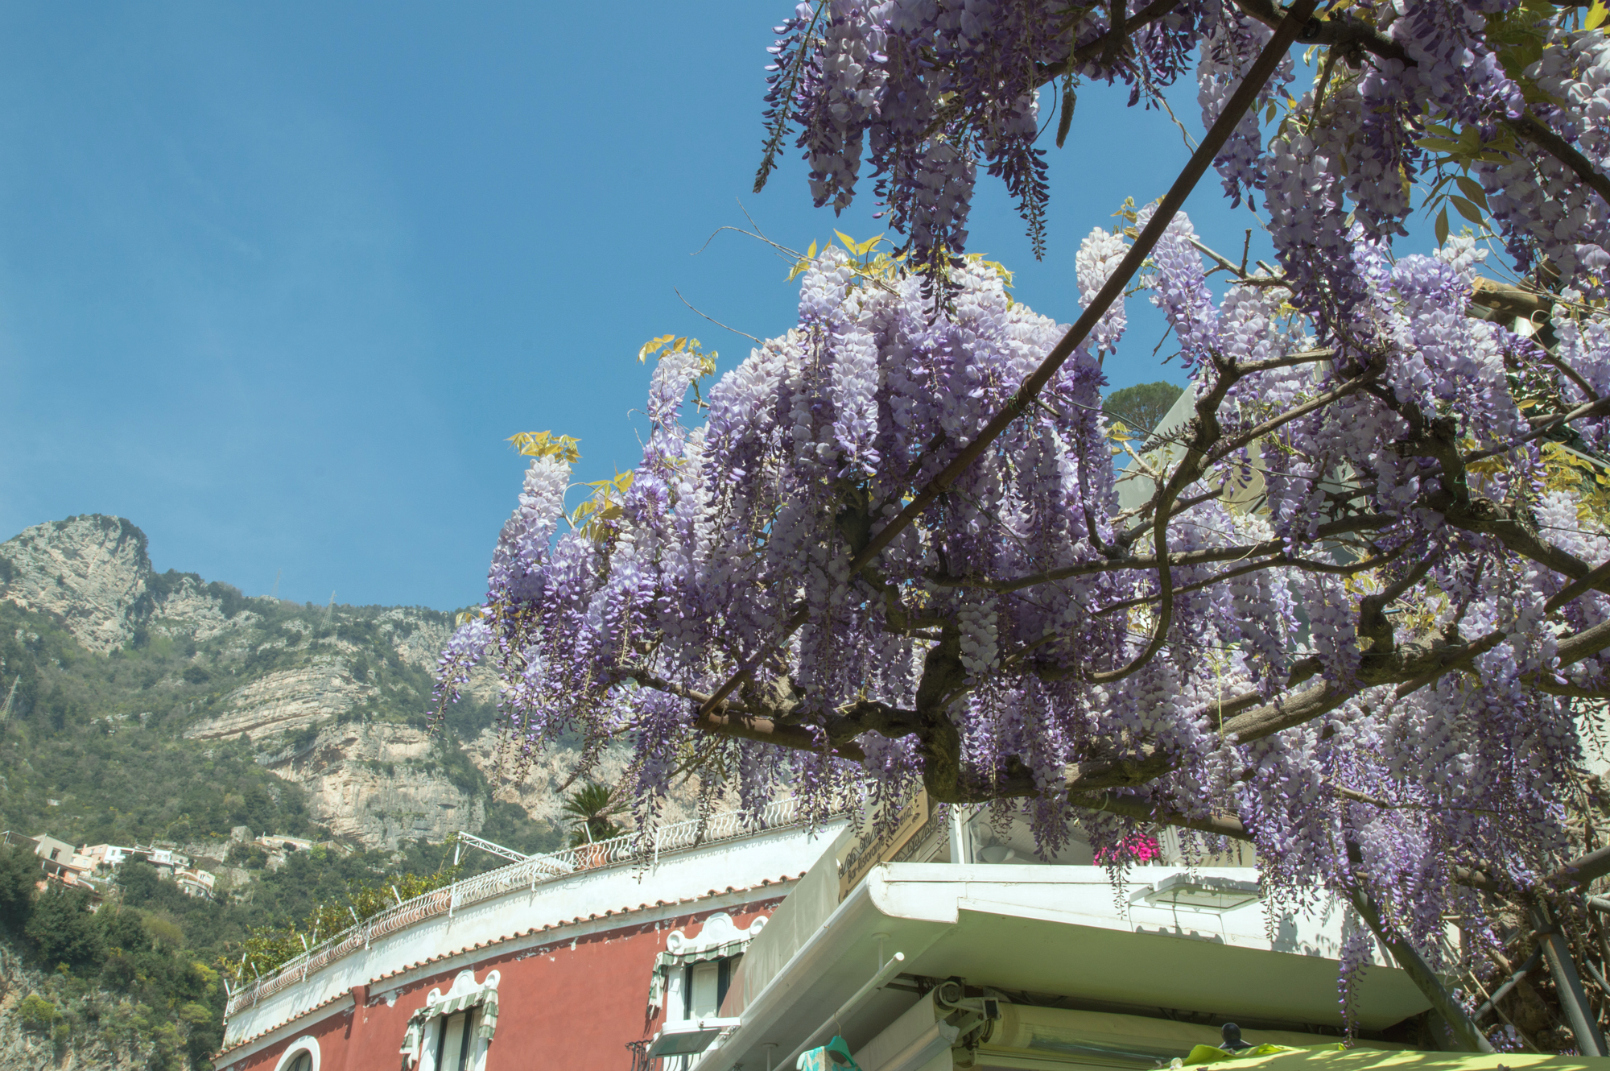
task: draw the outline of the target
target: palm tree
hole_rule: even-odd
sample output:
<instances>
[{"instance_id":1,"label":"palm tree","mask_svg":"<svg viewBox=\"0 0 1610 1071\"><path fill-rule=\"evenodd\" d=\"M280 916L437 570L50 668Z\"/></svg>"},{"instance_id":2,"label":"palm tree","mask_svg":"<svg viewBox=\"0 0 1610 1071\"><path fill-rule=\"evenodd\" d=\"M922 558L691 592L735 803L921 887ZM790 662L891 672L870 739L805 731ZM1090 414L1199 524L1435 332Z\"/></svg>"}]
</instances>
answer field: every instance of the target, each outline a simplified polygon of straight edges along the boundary
<instances>
[{"instance_id":1,"label":"palm tree","mask_svg":"<svg viewBox=\"0 0 1610 1071\"><path fill-rule=\"evenodd\" d=\"M574 847L609 839L622 834L626 830L611 819L625 810L624 802L616 798L610 788L589 780L569 795L562 807L575 826L570 839L570 846Z\"/></svg>"}]
</instances>

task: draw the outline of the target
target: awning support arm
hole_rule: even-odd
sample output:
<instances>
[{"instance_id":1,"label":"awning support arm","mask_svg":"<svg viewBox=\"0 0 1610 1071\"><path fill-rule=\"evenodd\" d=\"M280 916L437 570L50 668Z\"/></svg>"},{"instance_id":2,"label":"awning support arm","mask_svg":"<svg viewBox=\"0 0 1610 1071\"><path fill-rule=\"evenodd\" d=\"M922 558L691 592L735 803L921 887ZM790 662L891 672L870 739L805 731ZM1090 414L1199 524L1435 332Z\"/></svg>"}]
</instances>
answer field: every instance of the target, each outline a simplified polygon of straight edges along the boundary
<instances>
[{"instance_id":1,"label":"awning support arm","mask_svg":"<svg viewBox=\"0 0 1610 1071\"><path fill-rule=\"evenodd\" d=\"M778 1071L792 1071L800 1055L827 1031L840 1023L842 1019L874 992L898 974L905 959L903 952L895 952L889 961L879 970L829 1018L808 1035L801 1044L779 1064L775 1065Z\"/></svg>"},{"instance_id":2,"label":"awning support arm","mask_svg":"<svg viewBox=\"0 0 1610 1071\"><path fill-rule=\"evenodd\" d=\"M1533 903L1530 912L1545 960L1555 983L1556 993L1567 1018L1581 1055L1599 1057L1606 1056L1606 1044L1570 954L1569 947L1545 902L1538 898Z\"/></svg>"}]
</instances>

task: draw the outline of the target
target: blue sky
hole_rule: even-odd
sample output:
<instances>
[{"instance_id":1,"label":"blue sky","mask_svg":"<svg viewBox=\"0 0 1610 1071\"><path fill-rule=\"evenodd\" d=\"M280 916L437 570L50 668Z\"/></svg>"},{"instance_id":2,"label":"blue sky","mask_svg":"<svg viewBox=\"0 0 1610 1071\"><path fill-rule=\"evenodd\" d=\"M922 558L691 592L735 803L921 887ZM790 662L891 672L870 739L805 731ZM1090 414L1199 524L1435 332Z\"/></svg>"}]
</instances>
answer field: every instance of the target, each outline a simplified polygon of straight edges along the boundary
<instances>
[{"instance_id":1,"label":"blue sky","mask_svg":"<svg viewBox=\"0 0 1610 1071\"><path fill-rule=\"evenodd\" d=\"M636 463L648 370L634 359L640 343L659 333L697 334L731 366L751 344L696 317L675 294L736 328L764 338L791 325L798 294L770 249L717 227L745 224L738 199L774 239L798 249L838 228L858 238L878 233L870 196L841 218L811 208L800 162L791 156L763 194L752 195L769 30L788 3L324 4L278 0L273 4L15 4L0 11L0 538L70 513L119 513L148 532L154 562L265 594L307 601L461 606L478 600L496 531L513 505L522 466L504 439L517 431L553 429L582 439L578 480L605 478ZM1189 153L1167 116L1124 107L1123 89L1085 88L1067 149L1052 150L1051 254L1036 264L1010 205L990 180L972 219L971 245L1017 270L1019 298L1066 323L1078 313L1073 257L1080 239L1124 200L1159 197ZM1134 314L1128 347L1107 369L1115 386L1179 376L1150 354L1162 322ZM1211 242L1237 254L1250 217L1227 210L1211 173L1186 208ZM1173 94L1177 114L1198 131L1193 85Z\"/></svg>"}]
</instances>

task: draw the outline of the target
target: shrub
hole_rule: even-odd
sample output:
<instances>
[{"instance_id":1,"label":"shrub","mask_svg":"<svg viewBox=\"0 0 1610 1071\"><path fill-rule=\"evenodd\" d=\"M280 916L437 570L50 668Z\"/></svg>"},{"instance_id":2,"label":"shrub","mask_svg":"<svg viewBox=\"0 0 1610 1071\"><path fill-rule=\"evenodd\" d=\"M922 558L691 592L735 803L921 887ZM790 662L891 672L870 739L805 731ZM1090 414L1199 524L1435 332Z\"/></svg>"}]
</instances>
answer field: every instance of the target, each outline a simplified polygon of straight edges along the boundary
<instances>
[{"instance_id":1,"label":"shrub","mask_svg":"<svg viewBox=\"0 0 1610 1071\"><path fill-rule=\"evenodd\" d=\"M59 1015L54 1004L35 993L31 993L19 1003L18 1014L24 1029L43 1034L47 1033Z\"/></svg>"},{"instance_id":2,"label":"shrub","mask_svg":"<svg viewBox=\"0 0 1610 1071\"><path fill-rule=\"evenodd\" d=\"M100 934L88 905L88 894L80 890L69 890L53 885L37 898L24 931L34 943L42 961L48 965L66 964L70 966L89 964L97 958L101 949Z\"/></svg>"}]
</instances>

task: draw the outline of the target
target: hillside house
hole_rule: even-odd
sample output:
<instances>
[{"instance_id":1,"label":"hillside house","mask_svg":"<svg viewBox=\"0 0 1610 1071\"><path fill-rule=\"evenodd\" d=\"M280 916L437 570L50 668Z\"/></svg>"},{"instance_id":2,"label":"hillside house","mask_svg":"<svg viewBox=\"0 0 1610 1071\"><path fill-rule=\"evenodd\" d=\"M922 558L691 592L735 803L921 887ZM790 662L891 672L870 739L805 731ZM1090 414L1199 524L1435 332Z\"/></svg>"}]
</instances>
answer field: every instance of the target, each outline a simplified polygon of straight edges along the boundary
<instances>
[{"instance_id":1,"label":"hillside house","mask_svg":"<svg viewBox=\"0 0 1610 1071\"><path fill-rule=\"evenodd\" d=\"M177 868L174 873L174 879L181 890L190 896L211 900L216 882L216 876L210 872L196 868Z\"/></svg>"},{"instance_id":2,"label":"hillside house","mask_svg":"<svg viewBox=\"0 0 1610 1071\"><path fill-rule=\"evenodd\" d=\"M134 853L135 849L108 844L99 844L84 846L78 853L96 869L114 870L121 865Z\"/></svg>"}]
</instances>

